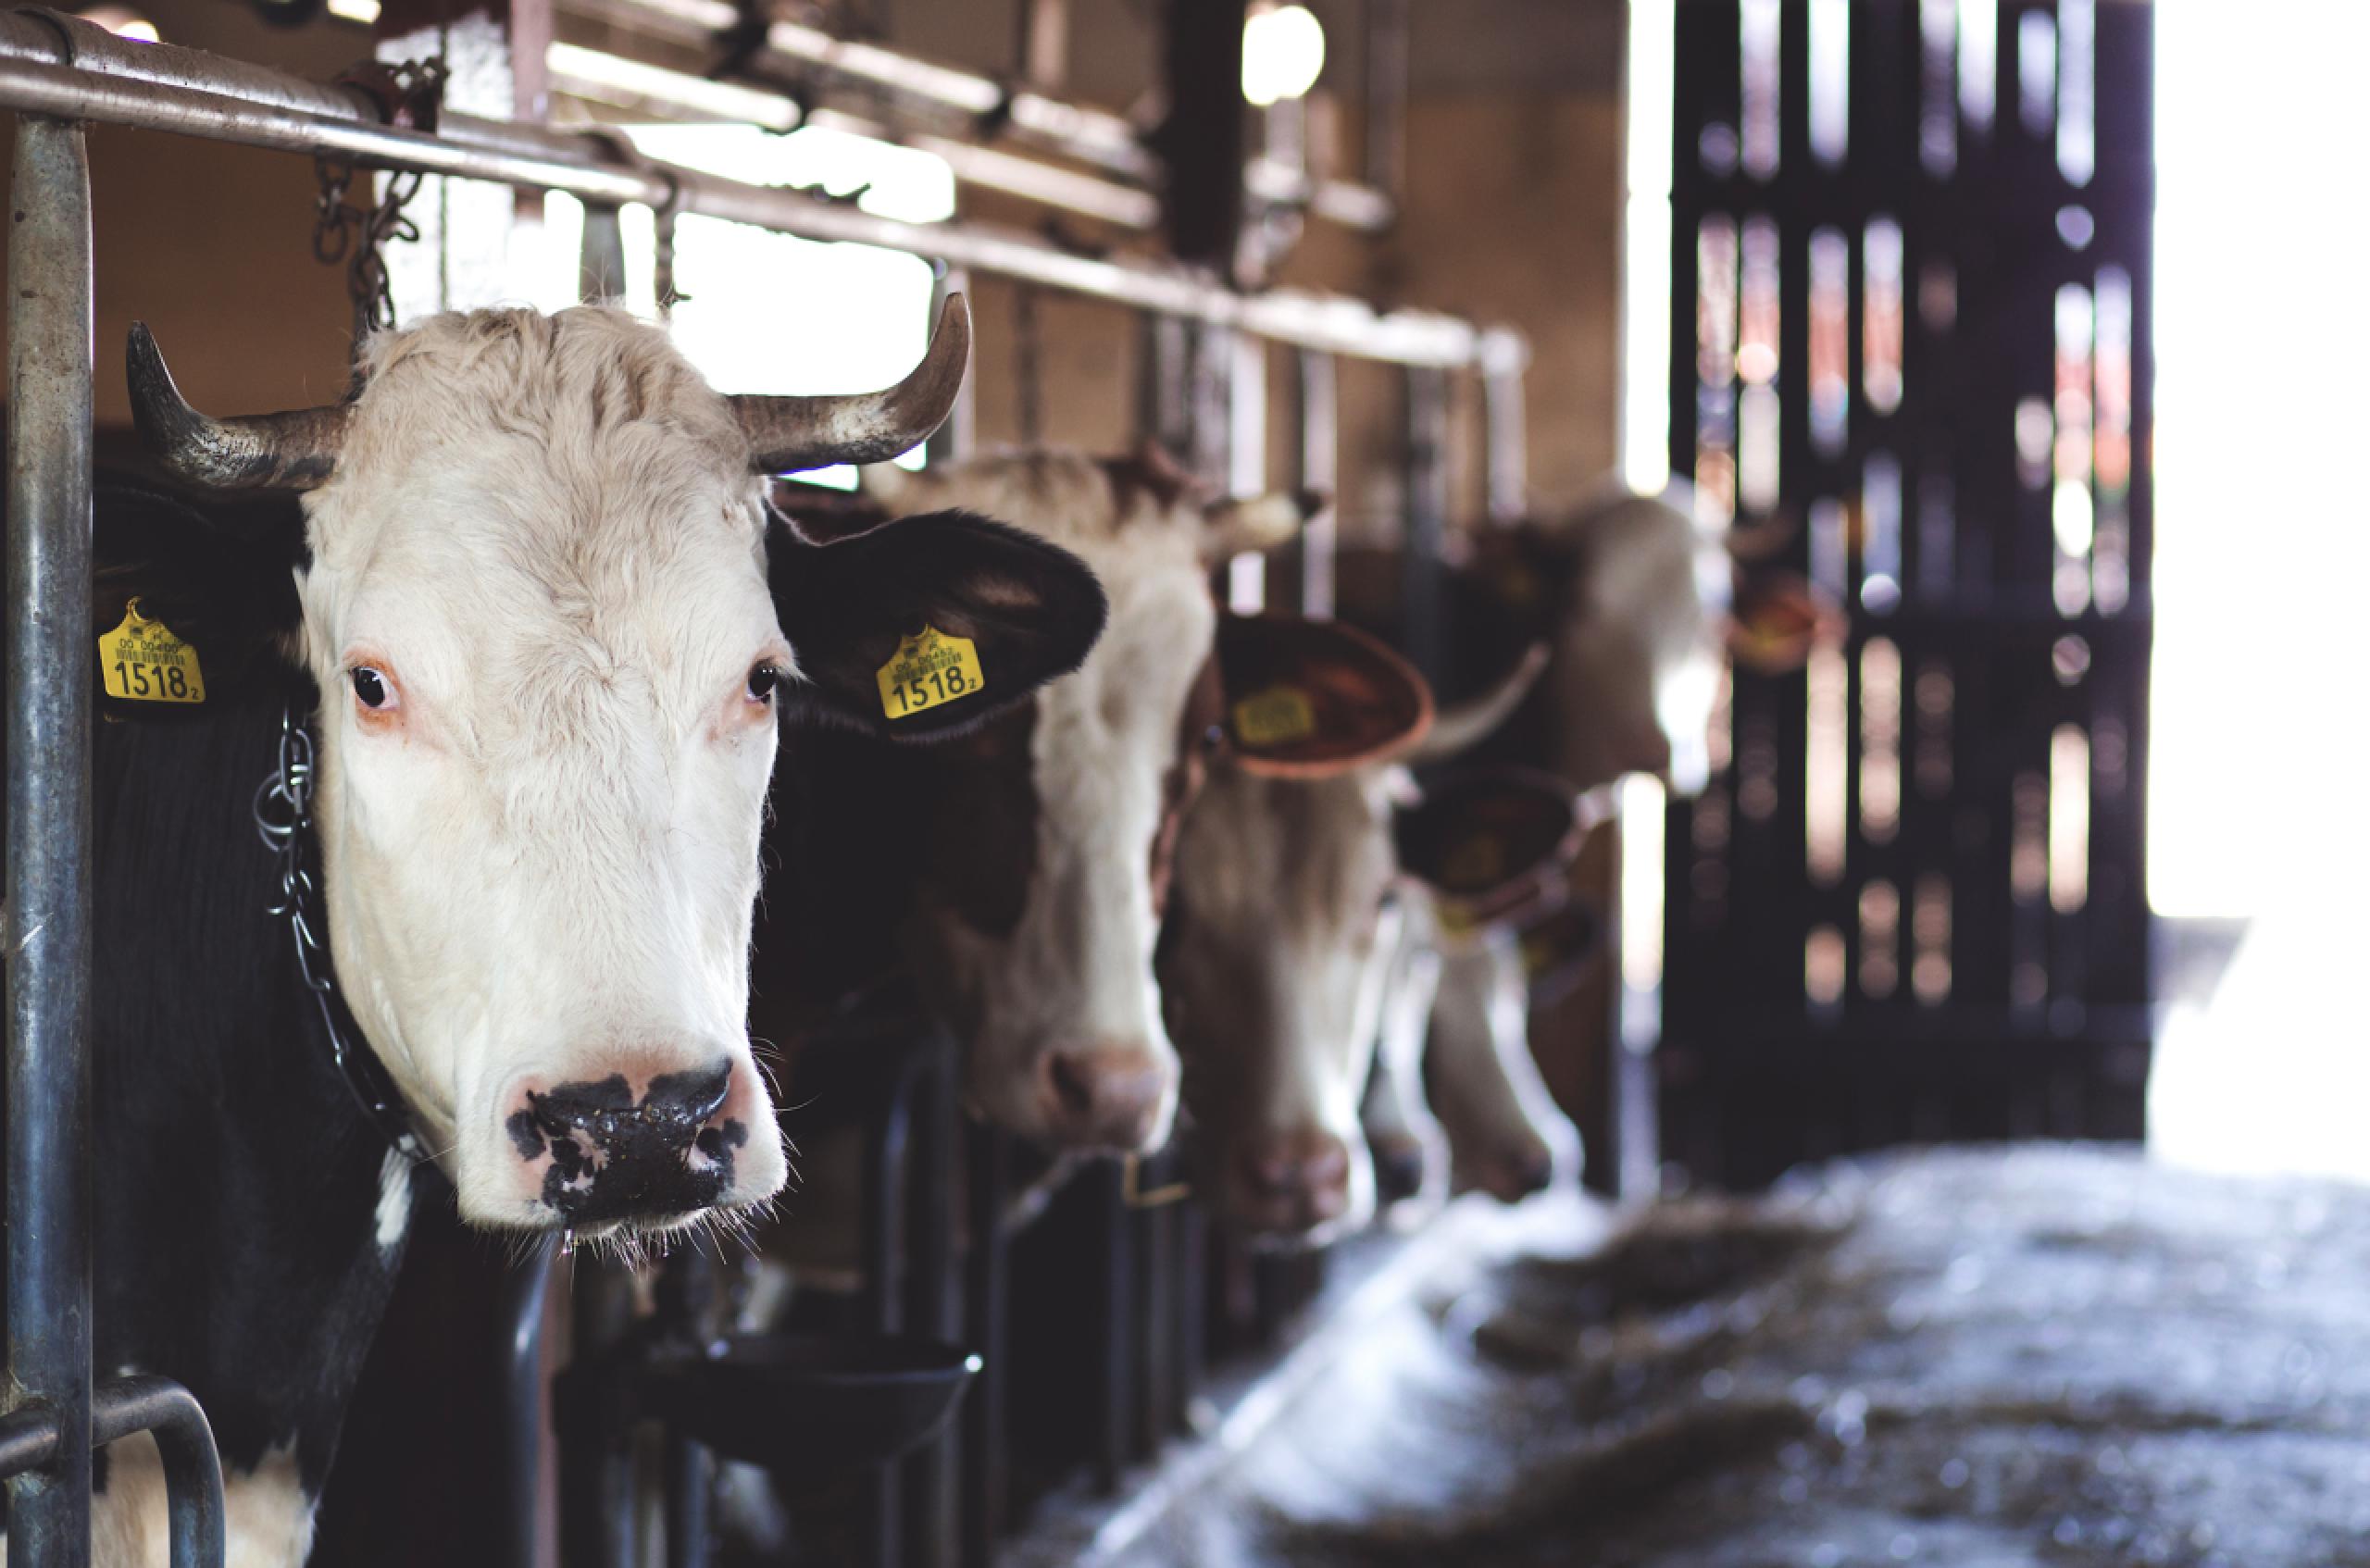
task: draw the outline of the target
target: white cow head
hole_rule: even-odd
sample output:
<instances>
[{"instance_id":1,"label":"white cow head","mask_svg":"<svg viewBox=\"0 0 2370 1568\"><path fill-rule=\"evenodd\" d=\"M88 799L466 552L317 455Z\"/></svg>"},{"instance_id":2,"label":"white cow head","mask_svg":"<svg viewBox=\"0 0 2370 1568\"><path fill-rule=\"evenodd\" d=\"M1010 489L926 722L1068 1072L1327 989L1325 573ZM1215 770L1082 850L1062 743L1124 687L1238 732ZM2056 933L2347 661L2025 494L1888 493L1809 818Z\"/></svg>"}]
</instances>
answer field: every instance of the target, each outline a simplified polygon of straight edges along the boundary
<instances>
[{"instance_id":1,"label":"white cow head","mask_svg":"<svg viewBox=\"0 0 2370 1568\"><path fill-rule=\"evenodd\" d=\"M914 964L968 1045L968 1099L996 1124L1042 1142L1083 1150L1154 1149L1166 1140L1177 1103L1178 1061L1164 1026L1153 960L1179 812L1200 786L1206 737L1219 717L1210 661L1216 614L1208 581L1213 566L1240 552L1270 549L1291 539L1319 503L1308 497L1218 498L1191 482L1155 449L1116 460L1065 451L1018 451L911 473L868 470L866 488L894 512L958 505L1006 519L1073 552L1093 567L1110 598L1107 633L1077 672L1046 685L1031 703L943 754L947 791L960 794L992 828L948 836L942 855L924 869L920 907L907 932Z\"/></svg>"},{"instance_id":2,"label":"white cow head","mask_svg":"<svg viewBox=\"0 0 2370 1568\"><path fill-rule=\"evenodd\" d=\"M844 546L807 547L767 520L765 474L903 451L943 418L967 359L967 316L953 301L926 362L897 389L856 398L727 399L709 389L656 329L608 309L488 311L435 317L370 342L357 397L337 407L243 419L209 419L181 400L143 328L133 331L130 373L143 437L170 468L209 490L306 489L292 620L279 634L318 689L316 815L335 972L357 1022L456 1188L465 1218L490 1226L662 1228L767 1200L785 1179L785 1154L744 1027L760 822L782 707L880 717L872 672L917 625L1024 627L1040 605L1100 598L1075 561L974 519L919 519ZM1001 660L1041 679L1081 657L1099 615L1063 645Z\"/></svg>"},{"instance_id":3,"label":"white cow head","mask_svg":"<svg viewBox=\"0 0 2370 1568\"><path fill-rule=\"evenodd\" d=\"M1545 610L1554 655L1543 682L1553 721L1549 757L1555 771L1579 789L1595 789L1633 772L1663 776L1683 793L1701 789L1708 769L1706 731L1726 661L1731 655L1763 672L1796 668L1826 611L1798 575L1772 570L1765 560L1790 537L1790 524L1780 520L1745 530L1707 529L1695 515L1691 489L1680 484L1660 498L1611 486L1568 516L1479 535L1475 565L1485 580L1528 610Z\"/></svg>"},{"instance_id":4,"label":"white cow head","mask_svg":"<svg viewBox=\"0 0 2370 1568\"><path fill-rule=\"evenodd\" d=\"M1173 1026L1186 1058L1188 1100L1204 1150L1204 1180L1221 1213L1241 1229L1269 1239L1317 1240L1363 1223L1373 1212L1373 1177L1358 1116L1406 914L1400 898L1409 876L1438 877L1485 893L1532 875L1536 839L1480 840L1503 812L1495 790L1462 789L1441 805L1424 808L1406 765L1441 759L1477 741L1517 705L1544 660L1535 653L1485 696L1430 720L1430 694L1415 672L1379 644L1344 627L1265 620L1232 621L1220 638L1229 692L1251 691L1229 714L1235 744L1186 818L1163 972ZM1259 742L1292 708L1276 691L1305 692L1307 738L1297 753ZM1547 791L1569 816L1568 791Z\"/></svg>"}]
</instances>

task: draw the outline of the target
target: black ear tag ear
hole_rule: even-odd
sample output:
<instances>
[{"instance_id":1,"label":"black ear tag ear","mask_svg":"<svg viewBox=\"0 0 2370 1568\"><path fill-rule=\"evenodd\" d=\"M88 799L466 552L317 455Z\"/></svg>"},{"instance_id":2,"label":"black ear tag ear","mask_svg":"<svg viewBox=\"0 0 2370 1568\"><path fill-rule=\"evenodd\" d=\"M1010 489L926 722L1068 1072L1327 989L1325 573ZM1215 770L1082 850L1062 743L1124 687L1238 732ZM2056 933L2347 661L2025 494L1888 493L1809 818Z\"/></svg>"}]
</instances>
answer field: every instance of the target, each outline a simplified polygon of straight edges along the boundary
<instances>
[{"instance_id":1,"label":"black ear tag ear","mask_svg":"<svg viewBox=\"0 0 2370 1568\"><path fill-rule=\"evenodd\" d=\"M1578 854L1584 824L1573 791L1558 778L1527 770L1499 769L1456 775L1429 790L1422 802L1397 814L1393 829L1402 867L1434 889L1451 922L1477 925L1505 918L1545 897Z\"/></svg>"}]
</instances>

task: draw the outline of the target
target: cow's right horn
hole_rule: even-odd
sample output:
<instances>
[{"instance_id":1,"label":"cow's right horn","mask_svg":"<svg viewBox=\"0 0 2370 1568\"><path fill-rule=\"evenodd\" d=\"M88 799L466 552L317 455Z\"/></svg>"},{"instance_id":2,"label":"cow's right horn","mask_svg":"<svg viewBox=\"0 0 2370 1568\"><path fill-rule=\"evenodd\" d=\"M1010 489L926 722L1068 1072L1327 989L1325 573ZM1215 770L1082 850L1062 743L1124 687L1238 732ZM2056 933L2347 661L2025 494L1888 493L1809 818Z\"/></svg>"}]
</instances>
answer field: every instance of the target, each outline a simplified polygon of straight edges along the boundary
<instances>
[{"instance_id":1,"label":"cow's right horn","mask_svg":"<svg viewBox=\"0 0 2370 1568\"><path fill-rule=\"evenodd\" d=\"M1402 760L1412 765L1445 761L1478 744L1511 717L1534 685L1548 662L1550 651L1544 643L1530 644L1518 663L1479 694L1439 712L1429 731Z\"/></svg>"},{"instance_id":2,"label":"cow's right horn","mask_svg":"<svg viewBox=\"0 0 2370 1568\"><path fill-rule=\"evenodd\" d=\"M181 396L146 324L134 321L127 341L127 377L135 423L148 451L178 478L214 491L311 489L326 481L335 467L343 441L350 406L343 404L218 420L193 408Z\"/></svg>"},{"instance_id":3,"label":"cow's right horn","mask_svg":"<svg viewBox=\"0 0 2370 1568\"><path fill-rule=\"evenodd\" d=\"M933 433L952 413L969 362L970 312L962 293L948 294L935 333L920 364L896 385L875 392L830 396L734 395L730 402L752 447L752 469L766 474L792 473L842 463L862 465L884 462L911 449Z\"/></svg>"}]
</instances>

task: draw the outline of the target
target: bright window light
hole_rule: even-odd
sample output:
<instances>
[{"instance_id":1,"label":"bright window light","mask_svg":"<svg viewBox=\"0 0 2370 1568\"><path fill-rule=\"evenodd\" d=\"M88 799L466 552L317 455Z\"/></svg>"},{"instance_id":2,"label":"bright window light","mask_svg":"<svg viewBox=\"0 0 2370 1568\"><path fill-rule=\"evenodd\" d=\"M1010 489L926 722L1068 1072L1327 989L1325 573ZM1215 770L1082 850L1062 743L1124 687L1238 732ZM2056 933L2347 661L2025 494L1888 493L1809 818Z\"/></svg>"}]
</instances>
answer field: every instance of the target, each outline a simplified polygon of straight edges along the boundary
<instances>
[{"instance_id":1,"label":"bright window light","mask_svg":"<svg viewBox=\"0 0 2370 1568\"><path fill-rule=\"evenodd\" d=\"M121 5L104 5L75 13L80 19L91 22L121 38L133 41L155 43L160 41L160 34L156 25L140 13Z\"/></svg>"},{"instance_id":2,"label":"bright window light","mask_svg":"<svg viewBox=\"0 0 2370 1568\"><path fill-rule=\"evenodd\" d=\"M925 258L869 246L811 241L689 214L678 219L671 332L677 345L718 390L729 393L813 394L861 390L893 383L910 370L927 347L935 271ZM947 165L934 156L830 130L810 128L780 136L751 126L702 124L629 127L637 148L655 158L752 183L848 193L861 188L860 210L912 224L942 221L954 215L954 180ZM573 197L547 195L541 230L522 233L514 265L530 303L550 311L577 302L583 208ZM627 277L619 303L640 314L655 315L655 217L638 205L621 214ZM801 476L811 482L853 489L854 470L842 466ZM918 450L897 460L919 467Z\"/></svg>"},{"instance_id":3,"label":"bright window light","mask_svg":"<svg viewBox=\"0 0 2370 1568\"><path fill-rule=\"evenodd\" d=\"M1675 74L1675 0L1630 0L1625 138L1628 188L1625 210L1623 282L1623 382L1621 403L1621 473L1628 485L1640 493L1660 493L1669 481L1668 361L1671 331L1672 111Z\"/></svg>"},{"instance_id":4,"label":"bright window light","mask_svg":"<svg viewBox=\"0 0 2370 1568\"><path fill-rule=\"evenodd\" d=\"M1325 38L1321 24L1304 6L1254 6L1245 20L1242 55L1242 93L1248 103L1263 107L1304 96L1316 82L1325 62Z\"/></svg>"},{"instance_id":5,"label":"bright window light","mask_svg":"<svg viewBox=\"0 0 2370 1568\"><path fill-rule=\"evenodd\" d=\"M2360 61L2370 54L2370 8L2356 5L2275 6L2240 17L2226 6L2156 6L2156 230L2154 293L2161 440L2128 457L2158 477L2148 820L2148 891L2160 915L2253 917L2234 959L2210 992L2172 995L2150 1076L2149 1142L2158 1157L2227 1170L2370 1177L2370 1145L2360 1126L2370 1071L2357 1018L2362 890L2370 866L2358 803L2360 738L2351 672L2359 662L2361 584L2370 579L2370 529L2341 460L2364 409L2345 257L2359 253L2358 215L2327 186L2327 157L2357 135ZM2064 69L2088 68L2088 38L2067 41ZM2101 309L2127 285L2101 277Z\"/></svg>"}]
</instances>

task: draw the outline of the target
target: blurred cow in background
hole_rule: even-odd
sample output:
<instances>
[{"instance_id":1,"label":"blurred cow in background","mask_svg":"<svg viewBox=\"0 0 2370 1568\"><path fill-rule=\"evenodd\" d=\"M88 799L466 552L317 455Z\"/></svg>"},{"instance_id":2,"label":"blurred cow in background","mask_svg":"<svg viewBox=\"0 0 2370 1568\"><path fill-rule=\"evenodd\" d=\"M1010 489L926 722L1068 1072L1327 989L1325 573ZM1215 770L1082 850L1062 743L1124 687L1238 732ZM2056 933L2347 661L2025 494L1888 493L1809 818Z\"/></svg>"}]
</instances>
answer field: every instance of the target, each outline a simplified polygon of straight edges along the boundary
<instances>
[{"instance_id":1,"label":"blurred cow in background","mask_svg":"<svg viewBox=\"0 0 2370 1568\"><path fill-rule=\"evenodd\" d=\"M1407 769L1456 755L1481 739L1519 703L1544 659L1528 657L1487 694L1427 724L1431 699L1419 676L1379 643L1345 627L1242 618L1229 621L1219 640L1230 688L1271 691L1270 706L1290 716L1288 694L1305 691L1345 694L1305 714L1311 749L1323 751L1328 766L1259 752L1256 731L1268 721L1254 699L1228 716L1237 743L1187 817L1179 850L1177 898L1163 941L1163 975L1173 1028L1186 1055L1188 1100L1195 1120L1204 1184L1219 1214L1241 1231L1271 1239L1319 1241L1364 1223L1373 1212L1374 1182L1357 1111L1387 1012L1409 1000L1395 981L1422 965L1421 940L1407 930L1442 893L1488 906L1562 856L1574 829L1569 793L1552 782L1486 776L1453 782L1425 799Z\"/></svg>"},{"instance_id":2,"label":"blurred cow in background","mask_svg":"<svg viewBox=\"0 0 2370 1568\"><path fill-rule=\"evenodd\" d=\"M1121 458L1042 449L986 456L912 473L886 467L866 471L867 496L892 516L956 507L997 517L1082 558L1103 583L1110 610L1102 641L1079 668L947 745L924 751L896 745L901 719L885 721L879 737L847 735L810 765L787 765L777 778L778 850L806 887L832 893L768 910L757 933L757 1033L790 1043L869 980L906 975L967 1048L967 1101L985 1119L1050 1148L1136 1152L1166 1142L1177 1103L1178 1061L1165 1026L1152 961L1181 812L1195 792L1224 702L1211 652L1218 614L1209 584L1213 566L1239 553L1269 550L1291 539L1320 503L1290 494L1229 500L1194 482L1155 448ZM958 714L978 699L967 693L930 711ZM991 694L1003 676L992 666L979 672Z\"/></svg>"}]
</instances>

